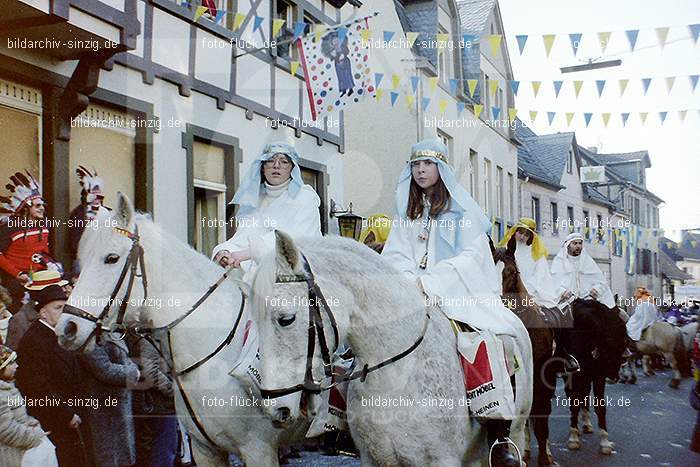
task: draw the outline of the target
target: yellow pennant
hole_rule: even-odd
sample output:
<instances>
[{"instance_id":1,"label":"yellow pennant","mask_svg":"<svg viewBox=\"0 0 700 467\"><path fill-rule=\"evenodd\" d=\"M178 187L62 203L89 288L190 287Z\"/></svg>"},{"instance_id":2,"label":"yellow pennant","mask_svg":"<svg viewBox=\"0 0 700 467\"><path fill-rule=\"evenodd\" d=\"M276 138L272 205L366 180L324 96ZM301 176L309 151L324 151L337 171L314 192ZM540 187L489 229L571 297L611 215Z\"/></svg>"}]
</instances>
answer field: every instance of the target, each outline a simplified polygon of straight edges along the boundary
<instances>
[{"instance_id":1,"label":"yellow pennant","mask_svg":"<svg viewBox=\"0 0 700 467\"><path fill-rule=\"evenodd\" d=\"M242 24L244 21L246 17L246 15L241 13L236 13L235 17L234 18L234 26L233 24L234 29L238 29Z\"/></svg>"},{"instance_id":2,"label":"yellow pennant","mask_svg":"<svg viewBox=\"0 0 700 467\"><path fill-rule=\"evenodd\" d=\"M648 115L648 112L640 112L639 117L640 115L640 120L642 124L643 125L644 125Z\"/></svg>"},{"instance_id":3,"label":"yellow pennant","mask_svg":"<svg viewBox=\"0 0 700 467\"><path fill-rule=\"evenodd\" d=\"M437 77L430 77L428 80L429 84L429 88L431 92L434 92L436 90L439 78Z\"/></svg>"},{"instance_id":4,"label":"yellow pennant","mask_svg":"<svg viewBox=\"0 0 700 467\"><path fill-rule=\"evenodd\" d=\"M446 99L441 99L439 102L439 112L441 113L445 113L445 111L448 105L449 101Z\"/></svg>"},{"instance_id":5,"label":"yellow pennant","mask_svg":"<svg viewBox=\"0 0 700 467\"><path fill-rule=\"evenodd\" d=\"M467 79L468 89L471 97L474 97L475 92L477 84L478 84L478 80L474 79L469 79L468 81Z\"/></svg>"},{"instance_id":6,"label":"yellow pennant","mask_svg":"<svg viewBox=\"0 0 700 467\"><path fill-rule=\"evenodd\" d=\"M515 121L518 111L516 108L508 108L508 113L509 121L513 122L514 121Z\"/></svg>"},{"instance_id":7,"label":"yellow pennant","mask_svg":"<svg viewBox=\"0 0 700 467\"><path fill-rule=\"evenodd\" d=\"M290 64L290 71L292 75L296 75L297 72L300 65L300 62L298 61L291 61Z\"/></svg>"},{"instance_id":8,"label":"yellow pennant","mask_svg":"<svg viewBox=\"0 0 700 467\"><path fill-rule=\"evenodd\" d=\"M620 96L622 96L624 94L628 84L629 80L627 79L621 79L620 81L619 79L620 92Z\"/></svg>"},{"instance_id":9,"label":"yellow pennant","mask_svg":"<svg viewBox=\"0 0 700 467\"><path fill-rule=\"evenodd\" d=\"M195 12L194 19L195 22L206 12L208 11L208 8L203 6L198 6Z\"/></svg>"},{"instance_id":10,"label":"yellow pennant","mask_svg":"<svg viewBox=\"0 0 700 467\"><path fill-rule=\"evenodd\" d=\"M274 19L273 21L272 32L272 36L275 37L278 35L286 21L283 19Z\"/></svg>"},{"instance_id":11,"label":"yellow pennant","mask_svg":"<svg viewBox=\"0 0 700 467\"><path fill-rule=\"evenodd\" d=\"M361 30L361 38L365 41L369 41L372 37L372 32L370 29L366 28Z\"/></svg>"},{"instance_id":12,"label":"yellow pennant","mask_svg":"<svg viewBox=\"0 0 700 467\"><path fill-rule=\"evenodd\" d=\"M529 110L530 121L533 122L536 120L538 113L538 111L535 111L531 110L530 112Z\"/></svg>"},{"instance_id":13,"label":"yellow pennant","mask_svg":"<svg viewBox=\"0 0 700 467\"><path fill-rule=\"evenodd\" d=\"M476 118L478 119L483 111L484 106L480 104L475 104L474 107L474 113Z\"/></svg>"},{"instance_id":14,"label":"yellow pennant","mask_svg":"<svg viewBox=\"0 0 700 467\"><path fill-rule=\"evenodd\" d=\"M577 99L579 95L583 84L583 81L581 80L577 80L573 82L575 91L575 95Z\"/></svg>"},{"instance_id":15,"label":"yellow pennant","mask_svg":"<svg viewBox=\"0 0 700 467\"><path fill-rule=\"evenodd\" d=\"M541 81L532 81L532 87L534 96L536 97L539 91L541 85Z\"/></svg>"},{"instance_id":16,"label":"yellow pennant","mask_svg":"<svg viewBox=\"0 0 700 467\"><path fill-rule=\"evenodd\" d=\"M499 86L499 81L497 80L489 79L488 82L489 87L489 91L492 96L495 95L497 90Z\"/></svg>"},{"instance_id":17,"label":"yellow pennant","mask_svg":"<svg viewBox=\"0 0 700 467\"><path fill-rule=\"evenodd\" d=\"M669 31L670 27L659 27L655 29L658 40L661 47L661 49L663 49L666 43L667 38Z\"/></svg>"},{"instance_id":18,"label":"yellow pennant","mask_svg":"<svg viewBox=\"0 0 700 467\"><path fill-rule=\"evenodd\" d=\"M392 76L392 88L393 90L397 90L400 84L401 80L401 79L400 75L394 74Z\"/></svg>"},{"instance_id":19,"label":"yellow pennant","mask_svg":"<svg viewBox=\"0 0 700 467\"><path fill-rule=\"evenodd\" d=\"M573 113L575 112L567 112L566 114L567 126L570 126L575 114Z\"/></svg>"},{"instance_id":20,"label":"yellow pennant","mask_svg":"<svg viewBox=\"0 0 700 467\"><path fill-rule=\"evenodd\" d=\"M488 35L487 38L488 42L489 42L492 54L495 57L497 57L499 52L502 39L503 36L499 34L495 34L491 35Z\"/></svg>"},{"instance_id":21,"label":"yellow pennant","mask_svg":"<svg viewBox=\"0 0 700 467\"><path fill-rule=\"evenodd\" d=\"M407 32L406 35L407 41L409 45L410 48L412 48L418 37L420 33L416 32Z\"/></svg>"},{"instance_id":22,"label":"yellow pennant","mask_svg":"<svg viewBox=\"0 0 700 467\"><path fill-rule=\"evenodd\" d=\"M380 89L376 89L376 99L378 102L381 101L382 98L384 93L384 90Z\"/></svg>"},{"instance_id":23,"label":"yellow pennant","mask_svg":"<svg viewBox=\"0 0 700 467\"><path fill-rule=\"evenodd\" d=\"M413 94L406 94L406 99L408 107L412 107L414 103L415 99Z\"/></svg>"},{"instance_id":24,"label":"yellow pennant","mask_svg":"<svg viewBox=\"0 0 700 467\"><path fill-rule=\"evenodd\" d=\"M685 119L687 114L687 110L680 110L682 111L678 111L679 118L681 123L683 123Z\"/></svg>"},{"instance_id":25,"label":"yellow pennant","mask_svg":"<svg viewBox=\"0 0 700 467\"><path fill-rule=\"evenodd\" d=\"M327 28L324 24L316 24L314 29L316 42L317 40L318 42L325 32Z\"/></svg>"},{"instance_id":26,"label":"yellow pennant","mask_svg":"<svg viewBox=\"0 0 700 467\"><path fill-rule=\"evenodd\" d=\"M675 77L666 77L665 79L667 87L668 93L670 94L673 87L675 81Z\"/></svg>"},{"instance_id":27,"label":"yellow pennant","mask_svg":"<svg viewBox=\"0 0 700 467\"><path fill-rule=\"evenodd\" d=\"M547 35L543 35L543 39L546 55L548 57L549 57L553 44L555 40L556 36L555 34L545 34Z\"/></svg>"},{"instance_id":28,"label":"yellow pennant","mask_svg":"<svg viewBox=\"0 0 700 467\"><path fill-rule=\"evenodd\" d=\"M611 113L603 113L601 114L604 125L607 128Z\"/></svg>"},{"instance_id":29,"label":"yellow pennant","mask_svg":"<svg viewBox=\"0 0 700 467\"><path fill-rule=\"evenodd\" d=\"M611 32L599 32L598 34L598 38L601 50L601 54L604 55L606 51L611 36Z\"/></svg>"},{"instance_id":30,"label":"yellow pennant","mask_svg":"<svg viewBox=\"0 0 700 467\"><path fill-rule=\"evenodd\" d=\"M443 49L447 46L447 42L449 38L449 34L445 33L441 33L437 34L437 41L438 49Z\"/></svg>"}]
</instances>

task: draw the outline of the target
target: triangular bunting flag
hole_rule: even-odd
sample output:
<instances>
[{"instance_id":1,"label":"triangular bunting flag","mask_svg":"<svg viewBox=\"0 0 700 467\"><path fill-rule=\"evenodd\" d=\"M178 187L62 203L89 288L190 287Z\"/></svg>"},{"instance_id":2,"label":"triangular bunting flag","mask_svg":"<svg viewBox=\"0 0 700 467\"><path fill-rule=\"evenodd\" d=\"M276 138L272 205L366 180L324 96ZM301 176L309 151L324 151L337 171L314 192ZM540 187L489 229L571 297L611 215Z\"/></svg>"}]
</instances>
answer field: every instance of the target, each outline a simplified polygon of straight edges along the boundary
<instances>
[{"instance_id":1,"label":"triangular bunting flag","mask_svg":"<svg viewBox=\"0 0 700 467\"><path fill-rule=\"evenodd\" d=\"M464 34L462 37L463 41L462 42L464 43L459 46L466 48L471 47L471 45L477 41L477 37L476 35L468 34Z\"/></svg>"},{"instance_id":2,"label":"triangular bunting flag","mask_svg":"<svg viewBox=\"0 0 700 467\"><path fill-rule=\"evenodd\" d=\"M290 64L290 71L292 75L296 75L298 68L299 70L300 62L298 61L291 61Z\"/></svg>"},{"instance_id":3,"label":"triangular bunting flag","mask_svg":"<svg viewBox=\"0 0 700 467\"><path fill-rule=\"evenodd\" d=\"M246 16L245 14L241 13L236 13L234 17L234 23L233 28L237 30L238 29L239 29L245 20ZM303 26L302 28L302 35L303 33Z\"/></svg>"},{"instance_id":4,"label":"triangular bunting flag","mask_svg":"<svg viewBox=\"0 0 700 467\"><path fill-rule=\"evenodd\" d=\"M416 32L407 32L406 35L407 41L409 45L410 48L412 48L418 37L420 33Z\"/></svg>"},{"instance_id":5,"label":"triangular bunting flag","mask_svg":"<svg viewBox=\"0 0 700 467\"><path fill-rule=\"evenodd\" d=\"M605 80L596 80L596 84L598 91L599 97L603 96L602 95L603 90L605 86L606 82Z\"/></svg>"},{"instance_id":6,"label":"triangular bunting flag","mask_svg":"<svg viewBox=\"0 0 700 467\"><path fill-rule=\"evenodd\" d=\"M538 113L538 111L533 111L532 109L529 113L530 121L533 122L536 120Z\"/></svg>"},{"instance_id":7,"label":"triangular bunting flag","mask_svg":"<svg viewBox=\"0 0 700 467\"><path fill-rule=\"evenodd\" d=\"M492 111L493 119L496 120L498 119L502 109L500 108L502 107L494 107L496 106L492 107Z\"/></svg>"},{"instance_id":8,"label":"triangular bunting flag","mask_svg":"<svg viewBox=\"0 0 700 467\"><path fill-rule=\"evenodd\" d=\"M625 32L629 43L631 51L634 51L638 36L639 32L639 30L626 30Z\"/></svg>"},{"instance_id":9,"label":"triangular bunting flag","mask_svg":"<svg viewBox=\"0 0 700 467\"><path fill-rule=\"evenodd\" d=\"M396 32L392 31L385 30L383 33L383 39L385 43L391 42L392 39Z\"/></svg>"},{"instance_id":10,"label":"triangular bunting flag","mask_svg":"<svg viewBox=\"0 0 700 467\"><path fill-rule=\"evenodd\" d=\"M599 32L598 34L598 38L601 50L601 54L604 56L611 36L611 32Z\"/></svg>"},{"instance_id":11,"label":"triangular bunting flag","mask_svg":"<svg viewBox=\"0 0 700 467\"><path fill-rule=\"evenodd\" d=\"M528 35L517 35L516 38L520 54L521 55L522 55L526 44L528 39Z\"/></svg>"},{"instance_id":12,"label":"triangular bunting flag","mask_svg":"<svg viewBox=\"0 0 700 467\"><path fill-rule=\"evenodd\" d=\"M376 89L376 99L377 101L381 101L382 98L384 93L384 90L380 89Z\"/></svg>"},{"instance_id":13,"label":"triangular bunting flag","mask_svg":"<svg viewBox=\"0 0 700 467\"><path fill-rule=\"evenodd\" d=\"M215 23L217 23L218 24L224 16L225 16L226 12L225 10L218 10L215 17ZM256 19L257 21L257 16Z\"/></svg>"},{"instance_id":14,"label":"triangular bunting flag","mask_svg":"<svg viewBox=\"0 0 700 467\"><path fill-rule=\"evenodd\" d=\"M195 22L199 20L204 13L208 11L208 7L203 6L199 6L196 10L194 16L194 20Z\"/></svg>"},{"instance_id":15,"label":"triangular bunting flag","mask_svg":"<svg viewBox=\"0 0 700 467\"><path fill-rule=\"evenodd\" d=\"M476 87L478 83L478 80L474 79L469 79L468 81L467 79L468 88L470 96L473 98L475 97L475 93Z\"/></svg>"},{"instance_id":16,"label":"triangular bunting flag","mask_svg":"<svg viewBox=\"0 0 700 467\"><path fill-rule=\"evenodd\" d=\"M576 98L578 98L583 84L583 81L581 80L577 80L573 81L575 93Z\"/></svg>"},{"instance_id":17,"label":"triangular bunting flag","mask_svg":"<svg viewBox=\"0 0 700 467\"><path fill-rule=\"evenodd\" d=\"M656 33L659 43L660 47L663 49L666 43L667 38L670 27L658 27L656 28L655 29Z\"/></svg>"},{"instance_id":18,"label":"triangular bunting flag","mask_svg":"<svg viewBox=\"0 0 700 467\"><path fill-rule=\"evenodd\" d=\"M427 109L430 103L431 99L427 97L424 97L422 100L422 110L425 112Z\"/></svg>"},{"instance_id":19,"label":"triangular bunting flag","mask_svg":"<svg viewBox=\"0 0 700 467\"><path fill-rule=\"evenodd\" d=\"M436 37L437 37L437 45L439 50L441 50L445 48L449 39L449 34L445 33L438 33Z\"/></svg>"},{"instance_id":20,"label":"triangular bunting flag","mask_svg":"<svg viewBox=\"0 0 700 467\"><path fill-rule=\"evenodd\" d=\"M372 37L372 30L368 28L365 28L361 30L361 36L362 40L366 41L370 41Z\"/></svg>"},{"instance_id":21,"label":"triangular bunting flag","mask_svg":"<svg viewBox=\"0 0 700 467\"><path fill-rule=\"evenodd\" d=\"M415 99L414 95L410 94L407 94L405 95L407 104L409 108L414 106Z\"/></svg>"},{"instance_id":22,"label":"triangular bunting flag","mask_svg":"<svg viewBox=\"0 0 700 467\"><path fill-rule=\"evenodd\" d=\"M345 26L341 26L337 29L339 42L342 44L346 40L348 32L348 28Z\"/></svg>"},{"instance_id":23,"label":"triangular bunting flag","mask_svg":"<svg viewBox=\"0 0 700 467\"><path fill-rule=\"evenodd\" d=\"M579 48L582 36L582 34L580 33L571 33L573 34L569 34L569 36L574 56L576 56Z\"/></svg>"},{"instance_id":24,"label":"triangular bunting flag","mask_svg":"<svg viewBox=\"0 0 700 467\"><path fill-rule=\"evenodd\" d=\"M275 37L278 35L286 21L283 19L274 19L273 22L272 32L272 36Z\"/></svg>"},{"instance_id":25,"label":"triangular bunting flag","mask_svg":"<svg viewBox=\"0 0 700 467\"><path fill-rule=\"evenodd\" d=\"M643 77L642 82L644 93L645 96L647 92L649 87L652 80L652 78L644 78Z\"/></svg>"},{"instance_id":26,"label":"triangular bunting flag","mask_svg":"<svg viewBox=\"0 0 700 467\"><path fill-rule=\"evenodd\" d=\"M533 94L536 98L539 91L541 85L541 81L532 81L531 85L532 85Z\"/></svg>"},{"instance_id":27,"label":"triangular bunting flag","mask_svg":"<svg viewBox=\"0 0 700 467\"><path fill-rule=\"evenodd\" d=\"M508 110L508 118L510 122L516 121L515 120L517 116L518 110L518 109L509 107Z\"/></svg>"},{"instance_id":28,"label":"triangular bunting flag","mask_svg":"<svg viewBox=\"0 0 700 467\"><path fill-rule=\"evenodd\" d=\"M316 24L314 28L315 38L318 42L325 32L327 28L324 24Z\"/></svg>"},{"instance_id":29,"label":"triangular bunting flag","mask_svg":"<svg viewBox=\"0 0 700 467\"><path fill-rule=\"evenodd\" d=\"M646 121L648 114L648 112L640 112L639 114L642 125L644 125Z\"/></svg>"},{"instance_id":30,"label":"triangular bunting flag","mask_svg":"<svg viewBox=\"0 0 700 467\"><path fill-rule=\"evenodd\" d=\"M567 112L566 114L567 126L571 126L571 123L573 119L575 114L572 112Z\"/></svg>"},{"instance_id":31,"label":"triangular bunting flag","mask_svg":"<svg viewBox=\"0 0 700 467\"><path fill-rule=\"evenodd\" d=\"M685 120L687 114L687 110L680 110L679 112L678 110L679 119L682 124Z\"/></svg>"},{"instance_id":32,"label":"triangular bunting flag","mask_svg":"<svg viewBox=\"0 0 700 467\"><path fill-rule=\"evenodd\" d=\"M691 84L691 92L694 92L697 86L700 75L690 75L689 77Z\"/></svg>"},{"instance_id":33,"label":"triangular bunting flag","mask_svg":"<svg viewBox=\"0 0 700 467\"><path fill-rule=\"evenodd\" d=\"M295 40L303 36L306 27L306 23L302 21L298 21L295 23L294 32L294 38Z\"/></svg>"},{"instance_id":34,"label":"triangular bunting flag","mask_svg":"<svg viewBox=\"0 0 700 467\"><path fill-rule=\"evenodd\" d=\"M555 40L556 36L555 34L545 34L547 35L543 35L543 41L546 54L548 58Z\"/></svg>"},{"instance_id":35,"label":"triangular bunting flag","mask_svg":"<svg viewBox=\"0 0 700 467\"><path fill-rule=\"evenodd\" d=\"M492 96L496 94L496 92L498 89L499 85L499 81L497 80L489 79L488 81L489 91Z\"/></svg>"},{"instance_id":36,"label":"triangular bunting flag","mask_svg":"<svg viewBox=\"0 0 700 467\"><path fill-rule=\"evenodd\" d=\"M553 121L556 116L556 112L547 112L548 120L550 126L552 125Z\"/></svg>"},{"instance_id":37,"label":"triangular bunting flag","mask_svg":"<svg viewBox=\"0 0 700 467\"><path fill-rule=\"evenodd\" d=\"M491 52L494 57L498 56L502 39L503 36L499 34L492 34L494 35L489 35L488 34L487 39L490 45Z\"/></svg>"},{"instance_id":38,"label":"triangular bunting flag","mask_svg":"<svg viewBox=\"0 0 700 467\"><path fill-rule=\"evenodd\" d=\"M465 103L461 101L459 101L456 103L458 115L461 115L465 108Z\"/></svg>"},{"instance_id":39,"label":"triangular bunting flag","mask_svg":"<svg viewBox=\"0 0 700 467\"><path fill-rule=\"evenodd\" d=\"M392 77L392 88L393 90L397 90L400 84L401 80L401 76L396 74L393 74Z\"/></svg>"},{"instance_id":40,"label":"triangular bunting flag","mask_svg":"<svg viewBox=\"0 0 700 467\"><path fill-rule=\"evenodd\" d=\"M611 113L602 113L601 116L605 127L607 128Z\"/></svg>"},{"instance_id":41,"label":"triangular bunting flag","mask_svg":"<svg viewBox=\"0 0 700 467\"><path fill-rule=\"evenodd\" d=\"M384 74L382 73L377 73L379 72L375 73L375 87L378 88L384 76Z\"/></svg>"},{"instance_id":42,"label":"triangular bunting flag","mask_svg":"<svg viewBox=\"0 0 700 467\"><path fill-rule=\"evenodd\" d=\"M670 94L672 90L673 86L675 82L675 77L666 77L665 79L667 87L668 93Z\"/></svg>"},{"instance_id":43,"label":"triangular bunting flag","mask_svg":"<svg viewBox=\"0 0 700 467\"><path fill-rule=\"evenodd\" d=\"M589 124L592 116L592 113L584 113L584 117L586 125L587 128Z\"/></svg>"},{"instance_id":44,"label":"triangular bunting flag","mask_svg":"<svg viewBox=\"0 0 700 467\"><path fill-rule=\"evenodd\" d=\"M445 112L449 102L447 99L441 99L439 102L439 111L441 114Z\"/></svg>"},{"instance_id":45,"label":"triangular bunting flag","mask_svg":"<svg viewBox=\"0 0 700 467\"><path fill-rule=\"evenodd\" d=\"M414 95L417 91L417 89L420 79L418 76L412 76L410 79L412 88Z\"/></svg>"},{"instance_id":46,"label":"triangular bunting flag","mask_svg":"<svg viewBox=\"0 0 700 467\"><path fill-rule=\"evenodd\" d=\"M400 95L396 92L391 92L390 95L391 103L392 107L394 106L399 96Z\"/></svg>"},{"instance_id":47,"label":"triangular bunting flag","mask_svg":"<svg viewBox=\"0 0 700 467\"><path fill-rule=\"evenodd\" d=\"M700 37L700 24L693 24L688 26L691 36L696 44L697 44L698 40Z\"/></svg>"},{"instance_id":48,"label":"triangular bunting flag","mask_svg":"<svg viewBox=\"0 0 700 467\"><path fill-rule=\"evenodd\" d=\"M454 79L450 79L450 89L451 95L455 95L456 93L457 87L459 83L459 81L460 80L452 78Z\"/></svg>"},{"instance_id":49,"label":"triangular bunting flag","mask_svg":"<svg viewBox=\"0 0 700 467\"><path fill-rule=\"evenodd\" d=\"M621 98L623 96L627 87L629 80L627 79L621 79L620 81L619 79L620 94Z\"/></svg>"},{"instance_id":50,"label":"triangular bunting flag","mask_svg":"<svg viewBox=\"0 0 700 467\"><path fill-rule=\"evenodd\" d=\"M623 127L625 127L628 119L630 115L630 113L621 113L622 123L623 123Z\"/></svg>"},{"instance_id":51,"label":"triangular bunting flag","mask_svg":"<svg viewBox=\"0 0 700 467\"><path fill-rule=\"evenodd\" d=\"M662 125L663 125L667 116L668 112L666 111L661 111L663 112L659 112L659 117Z\"/></svg>"},{"instance_id":52,"label":"triangular bunting flag","mask_svg":"<svg viewBox=\"0 0 700 467\"><path fill-rule=\"evenodd\" d=\"M559 80L554 80L553 83L555 95L555 97L558 97L559 94L563 84L563 81Z\"/></svg>"},{"instance_id":53,"label":"triangular bunting flag","mask_svg":"<svg viewBox=\"0 0 700 467\"><path fill-rule=\"evenodd\" d=\"M263 23L265 18L261 16L257 16L257 14L254 19L254 23L253 32L255 32L261 27Z\"/></svg>"},{"instance_id":54,"label":"triangular bunting flag","mask_svg":"<svg viewBox=\"0 0 700 467\"><path fill-rule=\"evenodd\" d=\"M474 107L474 113L476 118L478 119L483 111L483 108L484 106L480 104L475 104Z\"/></svg>"},{"instance_id":55,"label":"triangular bunting flag","mask_svg":"<svg viewBox=\"0 0 700 467\"><path fill-rule=\"evenodd\" d=\"M513 94L517 96L518 91L520 82L515 80L511 80L510 83Z\"/></svg>"},{"instance_id":56,"label":"triangular bunting flag","mask_svg":"<svg viewBox=\"0 0 700 467\"><path fill-rule=\"evenodd\" d=\"M429 84L429 88L431 92L434 92L436 90L439 78L437 77L430 77L428 80Z\"/></svg>"}]
</instances>

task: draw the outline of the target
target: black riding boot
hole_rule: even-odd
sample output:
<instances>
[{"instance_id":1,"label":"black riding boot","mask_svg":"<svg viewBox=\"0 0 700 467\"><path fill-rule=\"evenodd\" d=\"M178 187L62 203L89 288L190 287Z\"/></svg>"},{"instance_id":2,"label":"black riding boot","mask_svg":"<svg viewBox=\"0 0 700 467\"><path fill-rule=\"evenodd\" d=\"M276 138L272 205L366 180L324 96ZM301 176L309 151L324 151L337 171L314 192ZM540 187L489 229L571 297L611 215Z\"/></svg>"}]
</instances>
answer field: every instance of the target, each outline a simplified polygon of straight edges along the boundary
<instances>
[{"instance_id":1,"label":"black riding boot","mask_svg":"<svg viewBox=\"0 0 700 467\"><path fill-rule=\"evenodd\" d=\"M519 460L514 457L509 451L509 443L505 441L509 437L511 421L505 420L489 419L486 424L489 449L493 446L490 465L494 467L520 467ZM493 445L498 442L499 444Z\"/></svg>"}]
</instances>

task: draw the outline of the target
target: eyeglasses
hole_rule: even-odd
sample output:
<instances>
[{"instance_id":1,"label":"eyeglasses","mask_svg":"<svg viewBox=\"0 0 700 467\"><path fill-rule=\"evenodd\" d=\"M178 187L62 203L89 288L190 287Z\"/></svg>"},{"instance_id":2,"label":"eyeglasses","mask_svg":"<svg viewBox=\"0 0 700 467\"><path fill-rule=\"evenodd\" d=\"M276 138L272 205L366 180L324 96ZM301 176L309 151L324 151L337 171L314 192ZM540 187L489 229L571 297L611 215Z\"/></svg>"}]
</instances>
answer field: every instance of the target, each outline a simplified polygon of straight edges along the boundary
<instances>
[{"instance_id":1,"label":"eyeglasses","mask_svg":"<svg viewBox=\"0 0 700 467\"><path fill-rule=\"evenodd\" d=\"M264 162L264 167L268 168L273 167L276 162L278 166L282 168L288 168L293 163L289 161L288 156L282 154L275 154L272 159L268 160Z\"/></svg>"}]
</instances>

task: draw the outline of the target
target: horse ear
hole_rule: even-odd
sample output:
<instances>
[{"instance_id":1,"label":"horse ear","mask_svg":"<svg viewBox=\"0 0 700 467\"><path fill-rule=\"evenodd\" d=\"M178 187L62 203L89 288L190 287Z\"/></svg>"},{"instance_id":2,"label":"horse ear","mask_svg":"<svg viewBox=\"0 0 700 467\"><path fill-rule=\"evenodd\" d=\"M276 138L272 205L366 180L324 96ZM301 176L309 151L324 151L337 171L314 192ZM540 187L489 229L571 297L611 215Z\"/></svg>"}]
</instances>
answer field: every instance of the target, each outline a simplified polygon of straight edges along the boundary
<instances>
[{"instance_id":1,"label":"horse ear","mask_svg":"<svg viewBox=\"0 0 700 467\"><path fill-rule=\"evenodd\" d=\"M286 275L290 276L295 275L303 275L303 267L300 253L290 236L282 231L276 230L275 229L276 245L277 271L278 275Z\"/></svg>"},{"instance_id":2,"label":"horse ear","mask_svg":"<svg viewBox=\"0 0 700 467\"><path fill-rule=\"evenodd\" d=\"M118 227L131 231L134 225L135 211L131 202L127 196L121 192L117 192L117 198L116 219Z\"/></svg>"}]
</instances>

